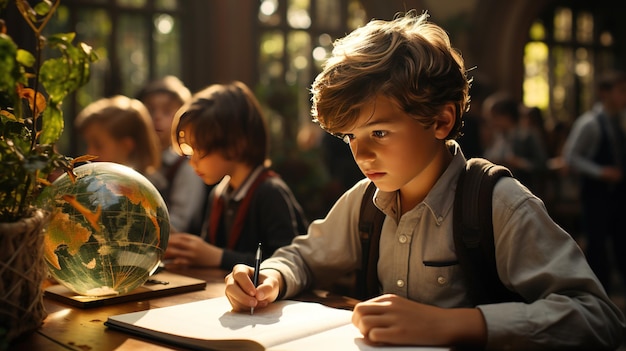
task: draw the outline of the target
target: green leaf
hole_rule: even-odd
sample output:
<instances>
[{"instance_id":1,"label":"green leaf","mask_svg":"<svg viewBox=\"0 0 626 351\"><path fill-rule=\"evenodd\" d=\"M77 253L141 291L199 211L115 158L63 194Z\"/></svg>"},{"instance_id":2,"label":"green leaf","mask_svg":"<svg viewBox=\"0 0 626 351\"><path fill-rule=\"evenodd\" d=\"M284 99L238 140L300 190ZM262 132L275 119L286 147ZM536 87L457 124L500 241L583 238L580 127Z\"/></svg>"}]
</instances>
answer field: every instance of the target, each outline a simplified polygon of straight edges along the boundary
<instances>
[{"instance_id":1,"label":"green leaf","mask_svg":"<svg viewBox=\"0 0 626 351\"><path fill-rule=\"evenodd\" d=\"M68 32L70 33L59 33L48 36L47 40L51 46L64 45L69 45L71 46L74 39L75 39L76 33L72 32Z\"/></svg>"},{"instance_id":2,"label":"green leaf","mask_svg":"<svg viewBox=\"0 0 626 351\"><path fill-rule=\"evenodd\" d=\"M62 52L62 57L45 60L41 68L41 82L48 93L53 104L61 103L67 94L76 90L88 82L90 75L89 67L91 62L95 61L97 57L91 47L83 43L78 46L74 46L71 42L74 37L74 33L65 33L50 37L52 38L47 42L51 47Z\"/></svg>"},{"instance_id":3,"label":"green leaf","mask_svg":"<svg viewBox=\"0 0 626 351\"><path fill-rule=\"evenodd\" d=\"M42 132L40 135L39 143L44 144L54 144L60 137L63 131L64 127L64 122L63 118L62 111L59 105L48 104L47 108L44 110L42 122Z\"/></svg>"},{"instance_id":4,"label":"green leaf","mask_svg":"<svg viewBox=\"0 0 626 351\"><path fill-rule=\"evenodd\" d=\"M4 93L13 97L15 94L15 84L19 76L19 68L16 59L17 46L10 37L5 34L0 33L0 94Z\"/></svg>"},{"instance_id":5,"label":"green leaf","mask_svg":"<svg viewBox=\"0 0 626 351\"><path fill-rule=\"evenodd\" d=\"M49 12L51 9L52 5L50 1L43 1L39 3L34 7L35 12L40 16L46 16Z\"/></svg>"},{"instance_id":6,"label":"green leaf","mask_svg":"<svg viewBox=\"0 0 626 351\"><path fill-rule=\"evenodd\" d=\"M29 67L33 67L36 61L35 57L28 51L22 49L18 49L16 58L18 62L24 66Z\"/></svg>"}]
</instances>

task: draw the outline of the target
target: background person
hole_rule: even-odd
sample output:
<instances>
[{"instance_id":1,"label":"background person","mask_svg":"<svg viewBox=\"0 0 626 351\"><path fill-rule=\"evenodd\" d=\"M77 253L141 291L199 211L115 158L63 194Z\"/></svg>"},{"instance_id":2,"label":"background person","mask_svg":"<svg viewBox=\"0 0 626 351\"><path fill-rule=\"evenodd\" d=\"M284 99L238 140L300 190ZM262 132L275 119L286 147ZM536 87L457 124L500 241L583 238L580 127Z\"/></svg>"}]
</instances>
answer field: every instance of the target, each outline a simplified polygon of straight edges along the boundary
<instances>
[{"instance_id":1,"label":"background person","mask_svg":"<svg viewBox=\"0 0 626 351\"><path fill-rule=\"evenodd\" d=\"M214 267L230 270L237 263L253 264L258 243L262 244L263 254L267 257L280 247L289 244L294 237L305 232L307 223L301 207L288 187L275 172L268 168L268 151L269 143L266 123L259 104L252 92L244 83L235 82L228 84L214 84L195 94L189 103L178 111L172 127L172 136L177 152L190 156L190 164L206 184L216 184L209 196L207 220L200 236L184 233L176 233L171 235L164 259L172 259L175 263Z\"/></svg>"},{"instance_id":2,"label":"background person","mask_svg":"<svg viewBox=\"0 0 626 351\"><path fill-rule=\"evenodd\" d=\"M162 185L164 180L157 172L160 162L159 143L148 110L139 100L120 95L109 98L102 98L86 106L78 115L75 120L75 127L86 144L86 153L99 157L94 161L103 162L112 162L131 167L146 177L158 188Z\"/></svg>"},{"instance_id":3,"label":"background person","mask_svg":"<svg viewBox=\"0 0 626 351\"><path fill-rule=\"evenodd\" d=\"M205 210L206 201L209 189L202 180L194 171L186 157L175 153L172 147L171 130L174 116L179 108L191 97L191 93L183 83L175 76L167 76L161 79L151 82L138 93L137 98L142 101L150 113L156 133L160 142L161 164L158 169L165 182L159 189L167 205L173 231L199 234Z\"/></svg>"},{"instance_id":4,"label":"background person","mask_svg":"<svg viewBox=\"0 0 626 351\"><path fill-rule=\"evenodd\" d=\"M626 153L625 134L620 124L626 105L626 73L619 71L611 71L599 76L597 83L597 93L598 101L591 110L579 117L574 124L563 149L563 157L570 171L580 177L580 199L582 208L583 230L586 240L586 253L589 263L600 280L608 291L612 290L612 269L611 260L613 260L621 278L622 285L626 287L626 257L623 253L626 243L622 219L626 213L626 183L624 176L626 169ZM608 251L611 246L612 252Z\"/></svg>"}]
</instances>

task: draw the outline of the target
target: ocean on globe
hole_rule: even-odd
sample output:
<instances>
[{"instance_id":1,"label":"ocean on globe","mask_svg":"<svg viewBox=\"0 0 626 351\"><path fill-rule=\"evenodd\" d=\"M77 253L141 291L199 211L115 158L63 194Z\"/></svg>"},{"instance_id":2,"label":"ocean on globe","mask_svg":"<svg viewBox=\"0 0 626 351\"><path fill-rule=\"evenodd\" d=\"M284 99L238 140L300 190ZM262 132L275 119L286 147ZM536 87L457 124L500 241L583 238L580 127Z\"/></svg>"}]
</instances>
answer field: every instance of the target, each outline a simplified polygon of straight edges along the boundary
<instances>
[{"instance_id":1,"label":"ocean on globe","mask_svg":"<svg viewBox=\"0 0 626 351\"><path fill-rule=\"evenodd\" d=\"M130 167L108 162L93 162L74 168L75 180L66 174L62 175L43 191L40 198L40 205L50 212L50 220L44 231L45 257L51 276L68 288L80 295L91 296L117 295L129 292L143 284L157 267L167 246L170 228L168 211L165 203L159 192L148 179Z\"/></svg>"}]
</instances>

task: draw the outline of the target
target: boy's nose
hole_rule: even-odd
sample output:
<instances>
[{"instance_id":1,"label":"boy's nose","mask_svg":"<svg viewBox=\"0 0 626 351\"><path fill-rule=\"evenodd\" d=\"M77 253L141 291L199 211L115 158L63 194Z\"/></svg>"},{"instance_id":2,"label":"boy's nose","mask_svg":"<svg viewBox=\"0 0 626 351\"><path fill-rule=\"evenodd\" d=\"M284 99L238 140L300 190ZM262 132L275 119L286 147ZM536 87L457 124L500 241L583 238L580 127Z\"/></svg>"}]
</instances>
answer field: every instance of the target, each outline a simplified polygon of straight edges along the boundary
<instances>
[{"instance_id":1,"label":"boy's nose","mask_svg":"<svg viewBox=\"0 0 626 351\"><path fill-rule=\"evenodd\" d=\"M370 146L367 142L362 140L355 139L351 141L350 146L352 153L357 164L365 163L373 161L375 157L375 154Z\"/></svg>"}]
</instances>

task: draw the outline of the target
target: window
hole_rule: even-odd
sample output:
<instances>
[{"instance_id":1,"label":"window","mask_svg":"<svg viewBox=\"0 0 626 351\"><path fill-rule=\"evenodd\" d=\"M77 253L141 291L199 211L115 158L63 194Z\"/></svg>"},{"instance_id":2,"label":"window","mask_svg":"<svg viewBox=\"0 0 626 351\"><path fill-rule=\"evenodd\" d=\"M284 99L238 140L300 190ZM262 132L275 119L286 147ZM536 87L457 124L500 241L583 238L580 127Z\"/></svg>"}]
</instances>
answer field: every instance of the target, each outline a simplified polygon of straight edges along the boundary
<instances>
[{"instance_id":1,"label":"window","mask_svg":"<svg viewBox=\"0 0 626 351\"><path fill-rule=\"evenodd\" d=\"M366 17L364 9L358 0L260 0L258 16L260 29L259 58L259 85L256 90L261 100L267 104L271 111L269 115L270 127L274 132L284 136L283 140L287 141L294 140L301 125L310 122L310 98L308 91L313 80L332 50L332 42L357 27L365 24Z\"/></svg>"},{"instance_id":2,"label":"window","mask_svg":"<svg viewBox=\"0 0 626 351\"><path fill-rule=\"evenodd\" d=\"M180 76L181 70L181 50L180 45L182 8L180 0L64 0L57 10L56 17L45 30L50 33L63 32L76 32L77 41L85 42L93 48L99 56L99 60L91 65L91 81L77 93L75 104L66 101L65 109L66 129L71 128L74 116L84 107L98 98L115 94L122 94L133 97L148 81L170 74ZM68 139L74 134L65 132L59 144L60 149L76 149L69 145L77 143Z\"/></svg>"},{"instance_id":3,"label":"window","mask_svg":"<svg viewBox=\"0 0 626 351\"><path fill-rule=\"evenodd\" d=\"M529 106L539 106L552 123L562 123L569 126L573 120L592 106L594 102L594 75L614 66L614 36L608 26L600 20L601 16L588 9L577 7L557 6L532 24L529 31L529 42L525 45L524 58L525 73L523 91L524 103Z\"/></svg>"}]
</instances>

